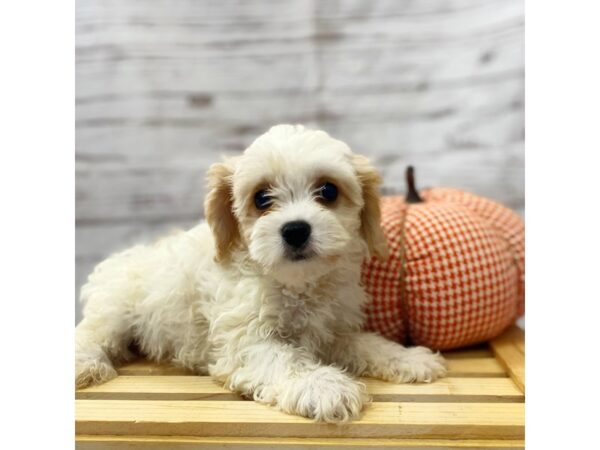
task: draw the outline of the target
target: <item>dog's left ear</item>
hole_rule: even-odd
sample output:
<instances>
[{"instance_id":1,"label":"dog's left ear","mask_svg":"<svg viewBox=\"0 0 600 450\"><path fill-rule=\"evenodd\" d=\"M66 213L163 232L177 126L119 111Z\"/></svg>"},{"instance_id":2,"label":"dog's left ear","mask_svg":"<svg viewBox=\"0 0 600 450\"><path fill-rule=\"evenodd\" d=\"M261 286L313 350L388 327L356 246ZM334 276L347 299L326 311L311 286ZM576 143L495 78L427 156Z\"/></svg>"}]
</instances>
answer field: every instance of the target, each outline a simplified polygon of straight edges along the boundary
<instances>
[{"instance_id":1,"label":"dog's left ear","mask_svg":"<svg viewBox=\"0 0 600 450\"><path fill-rule=\"evenodd\" d=\"M354 155L353 160L353 164L357 175L361 185L364 204L361 214L361 232L368 246L369 252L371 256L375 256L382 261L388 258L388 251L387 240L381 226L381 216L379 187L381 183L381 178L379 174L366 157L359 155Z\"/></svg>"},{"instance_id":2,"label":"dog's left ear","mask_svg":"<svg viewBox=\"0 0 600 450\"><path fill-rule=\"evenodd\" d=\"M215 259L219 262L225 261L230 255L232 250L240 241L240 236L239 225L233 211L233 205L232 178L234 170L234 159L231 158L221 163L216 163L211 165L207 173L207 179L209 191L205 200L205 214L207 222L211 229L215 242L216 255Z\"/></svg>"}]
</instances>

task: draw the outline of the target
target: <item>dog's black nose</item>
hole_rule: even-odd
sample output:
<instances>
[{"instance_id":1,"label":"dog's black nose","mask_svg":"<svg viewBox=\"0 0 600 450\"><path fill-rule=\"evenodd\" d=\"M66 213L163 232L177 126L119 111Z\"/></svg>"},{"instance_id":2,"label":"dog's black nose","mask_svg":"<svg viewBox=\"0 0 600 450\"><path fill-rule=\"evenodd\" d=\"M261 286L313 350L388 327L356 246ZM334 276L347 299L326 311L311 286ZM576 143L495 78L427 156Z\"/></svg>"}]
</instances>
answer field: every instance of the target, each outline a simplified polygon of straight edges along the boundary
<instances>
[{"instance_id":1,"label":"dog's black nose","mask_svg":"<svg viewBox=\"0 0 600 450\"><path fill-rule=\"evenodd\" d=\"M285 224L281 229L281 233L286 243L292 247L296 249L300 248L307 242L311 232L311 228L310 224L304 221L293 221Z\"/></svg>"}]
</instances>

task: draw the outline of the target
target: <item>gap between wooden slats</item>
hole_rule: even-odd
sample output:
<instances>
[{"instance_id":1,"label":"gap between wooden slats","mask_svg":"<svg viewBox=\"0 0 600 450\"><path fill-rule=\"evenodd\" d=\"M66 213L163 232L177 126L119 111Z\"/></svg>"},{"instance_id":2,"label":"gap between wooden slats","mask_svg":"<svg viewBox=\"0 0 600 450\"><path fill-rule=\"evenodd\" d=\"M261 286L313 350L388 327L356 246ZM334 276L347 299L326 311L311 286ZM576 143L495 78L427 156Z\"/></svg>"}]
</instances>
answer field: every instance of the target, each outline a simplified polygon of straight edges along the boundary
<instances>
[{"instance_id":1,"label":"gap between wooden slats","mask_svg":"<svg viewBox=\"0 0 600 450\"><path fill-rule=\"evenodd\" d=\"M443 356L447 359L469 359L480 358L493 357L493 353L487 344L463 349L447 351L442 352Z\"/></svg>"},{"instance_id":2,"label":"gap between wooden slats","mask_svg":"<svg viewBox=\"0 0 600 450\"><path fill-rule=\"evenodd\" d=\"M524 435L524 403L424 403L374 402L367 407L360 420L344 424L322 424L300 417L281 413L272 407L251 402L229 401L192 401L76 400L76 434L134 435L238 436L253 437L347 437L377 438L390 437L434 438L489 439L522 439Z\"/></svg>"},{"instance_id":3,"label":"gap between wooden slats","mask_svg":"<svg viewBox=\"0 0 600 450\"><path fill-rule=\"evenodd\" d=\"M524 396L510 378L444 378L430 384L397 384L371 379L362 379L374 401L417 402L524 402ZM240 396L225 389L209 377L203 376L120 376L104 384L77 391L76 398L81 399L158 400L243 400Z\"/></svg>"}]
</instances>

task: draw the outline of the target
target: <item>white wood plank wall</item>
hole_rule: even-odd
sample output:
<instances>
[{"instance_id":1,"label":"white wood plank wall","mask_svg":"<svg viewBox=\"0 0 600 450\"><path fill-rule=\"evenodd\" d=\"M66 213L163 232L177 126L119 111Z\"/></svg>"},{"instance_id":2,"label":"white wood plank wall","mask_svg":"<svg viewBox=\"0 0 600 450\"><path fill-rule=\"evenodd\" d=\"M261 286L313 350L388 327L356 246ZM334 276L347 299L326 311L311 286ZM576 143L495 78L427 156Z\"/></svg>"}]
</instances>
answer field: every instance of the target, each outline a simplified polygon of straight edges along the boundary
<instances>
[{"instance_id":1,"label":"white wood plank wall","mask_svg":"<svg viewBox=\"0 0 600 450\"><path fill-rule=\"evenodd\" d=\"M275 123L303 123L325 129L357 151L371 156L383 173L387 192L403 192L403 171L407 162L416 165L420 186L444 185L460 187L497 199L522 213L524 206L523 35L524 24L522 0L262 0L258 1L226 0L76 0L76 233L77 291L95 264L112 252L175 227L188 226L201 219L204 192L203 175L209 164L223 154L241 151L252 139ZM75 320L81 318L78 304Z\"/></svg>"}]
</instances>

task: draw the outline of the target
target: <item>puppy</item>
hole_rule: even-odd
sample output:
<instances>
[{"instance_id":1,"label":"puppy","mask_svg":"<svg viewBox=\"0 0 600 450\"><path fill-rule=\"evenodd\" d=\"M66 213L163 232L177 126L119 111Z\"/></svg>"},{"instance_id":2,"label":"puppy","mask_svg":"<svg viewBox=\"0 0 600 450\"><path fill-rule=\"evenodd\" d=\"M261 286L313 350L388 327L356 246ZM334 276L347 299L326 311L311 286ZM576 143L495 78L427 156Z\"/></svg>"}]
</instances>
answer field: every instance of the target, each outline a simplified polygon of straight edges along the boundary
<instances>
[{"instance_id":1,"label":"puppy","mask_svg":"<svg viewBox=\"0 0 600 450\"><path fill-rule=\"evenodd\" d=\"M368 398L363 385L354 376L367 376L395 382L430 382L447 373L442 357L423 347L405 348L374 333L361 332L367 297L360 283L362 261L369 255L386 258L386 239L381 229L378 189L380 178L366 158L352 153L347 145L324 132L306 129L302 126L277 125L258 138L242 155L211 166L208 172L209 191L205 203L206 222L190 230L169 236L150 246L136 246L99 263L81 292L85 316L76 329L76 386L80 388L116 377L115 364L131 358L128 348L134 342L144 355L156 361L168 361L201 374L210 374L225 387L260 402L273 405L285 412L327 422L345 421L357 417Z\"/></svg>"}]
</instances>

